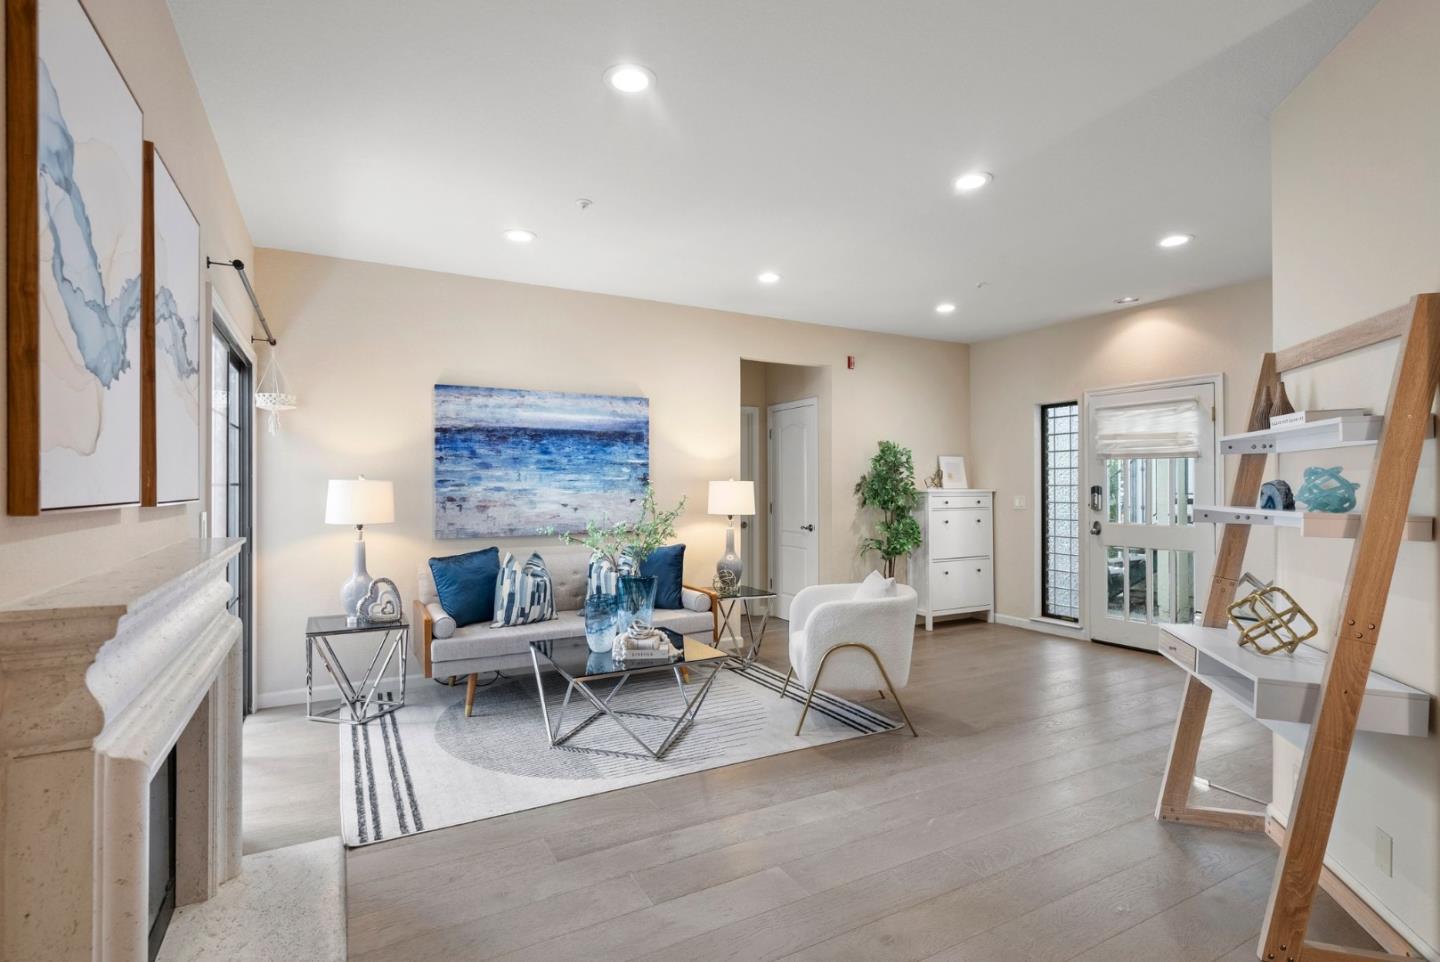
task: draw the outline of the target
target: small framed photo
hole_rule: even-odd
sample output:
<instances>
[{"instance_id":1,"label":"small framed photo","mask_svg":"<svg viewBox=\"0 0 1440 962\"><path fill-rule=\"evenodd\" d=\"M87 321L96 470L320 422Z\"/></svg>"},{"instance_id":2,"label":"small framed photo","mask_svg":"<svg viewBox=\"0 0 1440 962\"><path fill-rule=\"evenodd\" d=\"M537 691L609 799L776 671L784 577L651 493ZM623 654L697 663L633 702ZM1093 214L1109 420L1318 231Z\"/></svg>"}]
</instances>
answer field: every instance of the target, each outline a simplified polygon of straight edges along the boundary
<instances>
[{"instance_id":1,"label":"small framed photo","mask_svg":"<svg viewBox=\"0 0 1440 962\"><path fill-rule=\"evenodd\" d=\"M938 460L941 479L941 488L946 489L968 489L968 480L964 456L940 456Z\"/></svg>"}]
</instances>

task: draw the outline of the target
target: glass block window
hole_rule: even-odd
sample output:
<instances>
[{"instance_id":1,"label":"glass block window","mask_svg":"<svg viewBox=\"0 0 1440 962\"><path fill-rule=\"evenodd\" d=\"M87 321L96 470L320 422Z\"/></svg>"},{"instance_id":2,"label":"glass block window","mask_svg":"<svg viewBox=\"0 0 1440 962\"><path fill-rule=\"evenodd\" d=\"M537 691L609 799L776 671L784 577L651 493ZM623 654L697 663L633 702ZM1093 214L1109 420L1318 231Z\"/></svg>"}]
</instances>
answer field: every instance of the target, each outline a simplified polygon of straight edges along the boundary
<instances>
[{"instance_id":1,"label":"glass block window","mask_svg":"<svg viewBox=\"0 0 1440 962\"><path fill-rule=\"evenodd\" d=\"M1078 402L1066 402L1041 406L1041 571L1041 611L1043 616L1079 622L1080 519L1079 514L1079 407Z\"/></svg>"}]
</instances>

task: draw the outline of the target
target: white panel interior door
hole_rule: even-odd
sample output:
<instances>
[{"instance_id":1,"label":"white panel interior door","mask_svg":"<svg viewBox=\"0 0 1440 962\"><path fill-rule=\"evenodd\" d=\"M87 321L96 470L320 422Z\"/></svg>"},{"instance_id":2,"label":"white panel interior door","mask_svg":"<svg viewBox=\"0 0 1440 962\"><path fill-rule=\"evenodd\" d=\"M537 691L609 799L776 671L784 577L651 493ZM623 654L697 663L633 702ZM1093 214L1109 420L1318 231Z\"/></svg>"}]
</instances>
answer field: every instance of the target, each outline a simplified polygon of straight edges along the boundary
<instances>
[{"instance_id":1,"label":"white panel interior door","mask_svg":"<svg viewBox=\"0 0 1440 962\"><path fill-rule=\"evenodd\" d=\"M818 429L817 404L812 399L769 407L771 587L778 595L778 615L788 620L790 603L801 588L818 583Z\"/></svg>"},{"instance_id":2,"label":"white panel interior door","mask_svg":"<svg viewBox=\"0 0 1440 962\"><path fill-rule=\"evenodd\" d=\"M1197 598L1198 587L1208 583L1216 554L1214 525L1193 523L1194 504L1215 504L1216 476L1216 393L1213 381L1173 387L1094 392L1086 395L1087 483L1081 514L1086 532L1085 559L1089 632L1093 639L1151 651L1158 650L1158 623L1193 623L1203 596ZM1141 450L1118 456L1096 452L1096 413L1105 408L1134 407L1192 401L1200 408L1198 457L1152 456Z\"/></svg>"}]
</instances>

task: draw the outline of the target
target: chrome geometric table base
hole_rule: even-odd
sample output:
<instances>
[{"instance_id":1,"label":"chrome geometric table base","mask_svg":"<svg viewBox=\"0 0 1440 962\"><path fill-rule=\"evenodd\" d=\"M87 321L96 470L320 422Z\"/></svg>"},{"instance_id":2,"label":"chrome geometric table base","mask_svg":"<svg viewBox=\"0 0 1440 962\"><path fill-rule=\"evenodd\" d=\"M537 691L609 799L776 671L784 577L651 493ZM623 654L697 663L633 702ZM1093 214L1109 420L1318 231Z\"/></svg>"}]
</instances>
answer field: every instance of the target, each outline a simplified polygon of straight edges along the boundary
<instances>
[{"instance_id":1,"label":"chrome geometric table base","mask_svg":"<svg viewBox=\"0 0 1440 962\"><path fill-rule=\"evenodd\" d=\"M398 626L374 626L373 631L384 634L359 685L353 683L333 647L329 635L317 632L306 634L306 711L308 720L339 724L364 724L404 706L408 647L408 625L402 624ZM333 707L317 712L313 708L313 657L316 650L341 692L341 701ZM379 690L392 663L396 667L391 680L398 685L399 697Z\"/></svg>"},{"instance_id":2,"label":"chrome geometric table base","mask_svg":"<svg viewBox=\"0 0 1440 962\"><path fill-rule=\"evenodd\" d=\"M753 663L758 656L768 625L774 594L767 597L749 597L720 595L719 600L722 627L722 634L735 644L739 652L739 656L745 665ZM746 648L743 637L737 636L731 624L731 618L737 604L741 607L743 620L742 635L747 630L751 640L750 647ZM761 616L759 633L755 629L752 602L764 602L765 606Z\"/></svg>"},{"instance_id":3,"label":"chrome geometric table base","mask_svg":"<svg viewBox=\"0 0 1440 962\"><path fill-rule=\"evenodd\" d=\"M567 682L566 693L553 724L548 713L539 658L532 647L531 654L544 724L550 746L556 749L618 757L660 760L693 722L713 683L727 660L723 658L695 664L646 666L642 665L612 674L581 679L574 678L558 666L552 665ZM652 673L669 666L674 676L683 710L677 717L615 708L610 705L633 673ZM642 749L643 753L569 744L570 739L602 717L610 719ZM652 747L624 722L625 717L672 722L672 727L657 747ZM576 690L596 709L567 731L563 730L564 715ZM688 698L680 671L681 666L693 671L708 670L710 674ZM590 689L591 682L619 676L619 682L602 698Z\"/></svg>"}]
</instances>

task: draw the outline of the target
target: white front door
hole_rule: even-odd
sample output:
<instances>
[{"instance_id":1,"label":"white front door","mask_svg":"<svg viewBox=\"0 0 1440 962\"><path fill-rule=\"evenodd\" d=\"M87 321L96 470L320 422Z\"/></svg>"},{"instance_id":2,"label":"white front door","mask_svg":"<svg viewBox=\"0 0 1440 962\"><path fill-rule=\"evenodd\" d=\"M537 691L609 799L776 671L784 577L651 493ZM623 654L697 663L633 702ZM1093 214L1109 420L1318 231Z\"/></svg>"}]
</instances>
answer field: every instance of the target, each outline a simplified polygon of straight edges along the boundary
<instances>
[{"instance_id":1,"label":"white front door","mask_svg":"<svg viewBox=\"0 0 1440 962\"><path fill-rule=\"evenodd\" d=\"M1216 476L1215 383L1208 381L1173 387L1127 389L1086 393L1087 483L1081 515L1085 526L1088 623L1092 639L1153 651L1157 649L1157 624L1195 621L1198 585L1207 585L1214 562L1215 538L1213 525L1194 523L1194 505L1215 504ZM1176 456L1175 423L1199 437L1190 456Z\"/></svg>"},{"instance_id":2,"label":"white front door","mask_svg":"<svg viewBox=\"0 0 1440 962\"><path fill-rule=\"evenodd\" d=\"M802 588L818 583L818 493L818 429L817 404L814 398L772 406L768 410L769 477L771 562L770 571L771 589L778 594L778 616L788 620L790 603Z\"/></svg>"}]
</instances>

